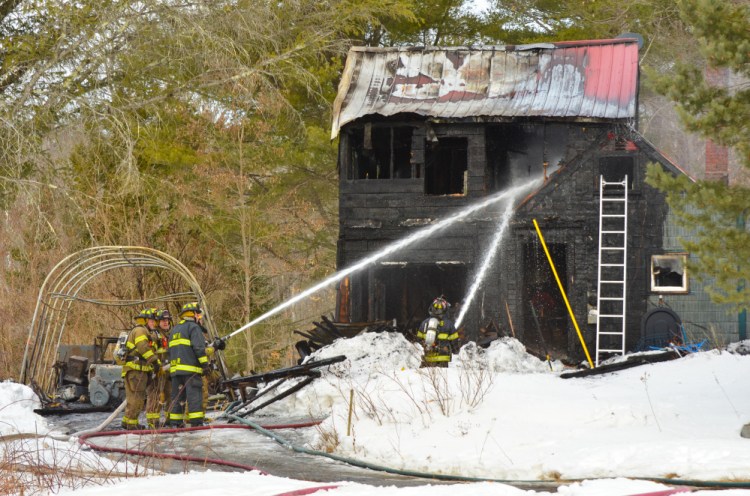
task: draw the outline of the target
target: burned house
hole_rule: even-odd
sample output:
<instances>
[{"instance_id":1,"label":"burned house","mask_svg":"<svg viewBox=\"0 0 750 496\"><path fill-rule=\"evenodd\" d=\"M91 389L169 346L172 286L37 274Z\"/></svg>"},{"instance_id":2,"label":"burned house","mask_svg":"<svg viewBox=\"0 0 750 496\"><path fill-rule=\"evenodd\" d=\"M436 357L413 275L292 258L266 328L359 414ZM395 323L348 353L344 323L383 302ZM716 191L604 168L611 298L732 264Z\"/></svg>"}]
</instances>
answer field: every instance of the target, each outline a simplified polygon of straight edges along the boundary
<instances>
[{"instance_id":1,"label":"burned house","mask_svg":"<svg viewBox=\"0 0 750 496\"><path fill-rule=\"evenodd\" d=\"M693 340L709 329L726 342L742 334L736 317L711 304L699 284L693 284L684 266L689 254L684 252L663 194L645 183L646 165L652 162L675 174L684 174L637 132L639 75L637 40L620 39L509 46L466 48L417 47L379 48L354 47L350 50L334 107L332 137L339 136L340 218L337 263L342 270L482 200L538 177L543 179L514 202L517 207L488 272L462 321L466 339L477 339L481 328L494 327L521 340L530 351L578 360L585 357L576 326L592 356L635 350L686 334ZM428 304L440 294L460 308L498 229L504 208L499 202L371 264L340 282L336 318L343 323L392 319L415 327L426 315ZM533 221L537 222L576 321L571 318Z\"/></svg>"}]
</instances>

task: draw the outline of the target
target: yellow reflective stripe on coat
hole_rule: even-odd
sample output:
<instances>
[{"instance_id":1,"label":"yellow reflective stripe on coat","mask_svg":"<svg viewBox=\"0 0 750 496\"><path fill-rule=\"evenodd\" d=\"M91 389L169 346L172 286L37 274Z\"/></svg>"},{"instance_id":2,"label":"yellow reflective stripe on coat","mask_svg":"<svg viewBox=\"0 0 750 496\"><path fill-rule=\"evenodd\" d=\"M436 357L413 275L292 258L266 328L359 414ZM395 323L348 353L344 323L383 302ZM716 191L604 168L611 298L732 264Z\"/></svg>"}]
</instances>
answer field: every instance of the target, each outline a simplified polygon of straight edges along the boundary
<instances>
[{"instance_id":1,"label":"yellow reflective stripe on coat","mask_svg":"<svg viewBox=\"0 0 750 496\"><path fill-rule=\"evenodd\" d=\"M182 364L178 364L173 361L170 365L170 373L174 373L178 371L190 372L195 373L202 373L202 368L190 365Z\"/></svg>"},{"instance_id":2,"label":"yellow reflective stripe on coat","mask_svg":"<svg viewBox=\"0 0 750 496\"><path fill-rule=\"evenodd\" d=\"M170 348L176 346L182 345L191 346L191 342L189 339L181 338L177 338L179 339L174 339L169 342L169 346Z\"/></svg>"},{"instance_id":3,"label":"yellow reflective stripe on coat","mask_svg":"<svg viewBox=\"0 0 750 496\"><path fill-rule=\"evenodd\" d=\"M206 356L202 356L198 358L199 363L203 364L208 362L208 357Z\"/></svg>"},{"instance_id":4,"label":"yellow reflective stripe on coat","mask_svg":"<svg viewBox=\"0 0 750 496\"><path fill-rule=\"evenodd\" d=\"M437 334L437 339L440 340L454 340L458 338L459 337L458 332L455 332L451 334L450 335L446 333L441 333Z\"/></svg>"},{"instance_id":5,"label":"yellow reflective stripe on coat","mask_svg":"<svg viewBox=\"0 0 750 496\"><path fill-rule=\"evenodd\" d=\"M146 372L150 372L154 370L153 369L152 365L141 365L137 363L132 361L129 361L125 363L124 367L127 367L133 370ZM126 372L123 367L123 377L125 373Z\"/></svg>"}]
</instances>

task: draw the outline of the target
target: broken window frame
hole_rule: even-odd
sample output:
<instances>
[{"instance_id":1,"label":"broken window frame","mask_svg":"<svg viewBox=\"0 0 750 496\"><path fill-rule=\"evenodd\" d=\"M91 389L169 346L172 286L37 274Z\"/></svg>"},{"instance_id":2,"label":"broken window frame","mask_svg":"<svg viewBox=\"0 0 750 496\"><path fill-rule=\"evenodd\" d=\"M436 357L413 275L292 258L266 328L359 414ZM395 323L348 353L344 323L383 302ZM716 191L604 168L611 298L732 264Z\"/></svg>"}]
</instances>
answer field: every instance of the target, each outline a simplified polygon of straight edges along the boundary
<instances>
[{"instance_id":1,"label":"broken window frame","mask_svg":"<svg viewBox=\"0 0 750 496\"><path fill-rule=\"evenodd\" d=\"M428 137L425 141L424 182L424 194L432 196L466 196L468 191L469 155L470 139L466 136L438 136L431 139ZM447 182L449 188L445 188L445 181L438 183L434 176L434 164L430 163L431 156L444 159L447 155L444 147L442 153L437 153L442 144L449 149L451 159L448 165L450 170L441 172L441 174L448 174L453 177ZM456 151L462 151L463 155L461 163L454 159ZM462 167L460 176L452 169ZM460 188L455 187L460 180ZM435 147L436 151L431 151L431 147Z\"/></svg>"},{"instance_id":2,"label":"broken window frame","mask_svg":"<svg viewBox=\"0 0 750 496\"><path fill-rule=\"evenodd\" d=\"M416 177L412 157L414 126L401 124L375 125L367 122L364 126L353 128L347 132L345 164L346 176L347 180L365 180L412 179ZM375 141L382 143L387 140L387 147L378 145L377 150ZM385 139L381 136L385 133L389 134ZM369 161L369 166L363 162Z\"/></svg>"},{"instance_id":3,"label":"broken window frame","mask_svg":"<svg viewBox=\"0 0 750 496\"><path fill-rule=\"evenodd\" d=\"M667 254L656 254L651 256L650 269L651 293L686 294L689 292L689 282L687 265L688 253L669 253ZM677 270L670 270L664 277L674 274L681 276L681 283L678 285L673 284L667 285L659 281L657 268L661 267L681 269L682 273Z\"/></svg>"}]
</instances>

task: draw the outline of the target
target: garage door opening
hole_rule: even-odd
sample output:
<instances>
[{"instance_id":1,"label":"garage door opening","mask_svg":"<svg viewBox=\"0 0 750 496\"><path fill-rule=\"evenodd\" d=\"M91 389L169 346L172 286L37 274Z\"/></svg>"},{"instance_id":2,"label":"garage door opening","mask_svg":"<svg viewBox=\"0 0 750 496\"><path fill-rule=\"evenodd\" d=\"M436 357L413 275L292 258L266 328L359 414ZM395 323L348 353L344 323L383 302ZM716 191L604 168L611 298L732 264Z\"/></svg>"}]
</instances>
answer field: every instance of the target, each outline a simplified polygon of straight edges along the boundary
<instances>
[{"instance_id":1,"label":"garage door opening","mask_svg":"<svg viewBox=\"0 0 750 496\"><path fill-rule=\"evenodd\" d=\"M369 320L397 320L399 324L404 323L416 327L427 315L428 308L433 299L442 295L452 304L451 317L455 318L456 305L464 296L467 285L467 267L462 264L383 264L372 270L373 279L372 290L366 295Z\"/></svg>"}]
</instances>

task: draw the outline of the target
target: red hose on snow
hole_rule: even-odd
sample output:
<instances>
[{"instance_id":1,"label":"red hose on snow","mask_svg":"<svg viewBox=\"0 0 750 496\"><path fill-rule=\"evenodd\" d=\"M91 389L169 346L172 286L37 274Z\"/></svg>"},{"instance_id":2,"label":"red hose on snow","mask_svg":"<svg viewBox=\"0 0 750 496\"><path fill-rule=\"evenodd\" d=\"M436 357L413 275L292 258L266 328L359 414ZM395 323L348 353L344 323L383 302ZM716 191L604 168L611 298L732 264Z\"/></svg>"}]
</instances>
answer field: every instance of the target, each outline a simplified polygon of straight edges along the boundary
<instances>
[{"instance_id":1,"label":"red hose on snow","mask_svg":"<svg viewBox=\"0 0 750 496\"><path fill-rule=\"evenodd\" d=\"M319 491L326 491L340 487L336 485L330 485L328 486L321 486L309 488L305 488L291 491L277 494L273 496L303 496L307 495L312 494Z\"/></svg>"},{"instance_id":2,"label":"red hose on snow","mask_svg":"<svg viewBox=\"0 0 750 496\"><path fill-rule=\"evenodd\" d=\"M692 489L682 488L673 488L673 489L654 491L656 492L639 493L630 496L667 496L674 495L679 493L683 493L692 492Z\"/></svg>"}]
</instances>

